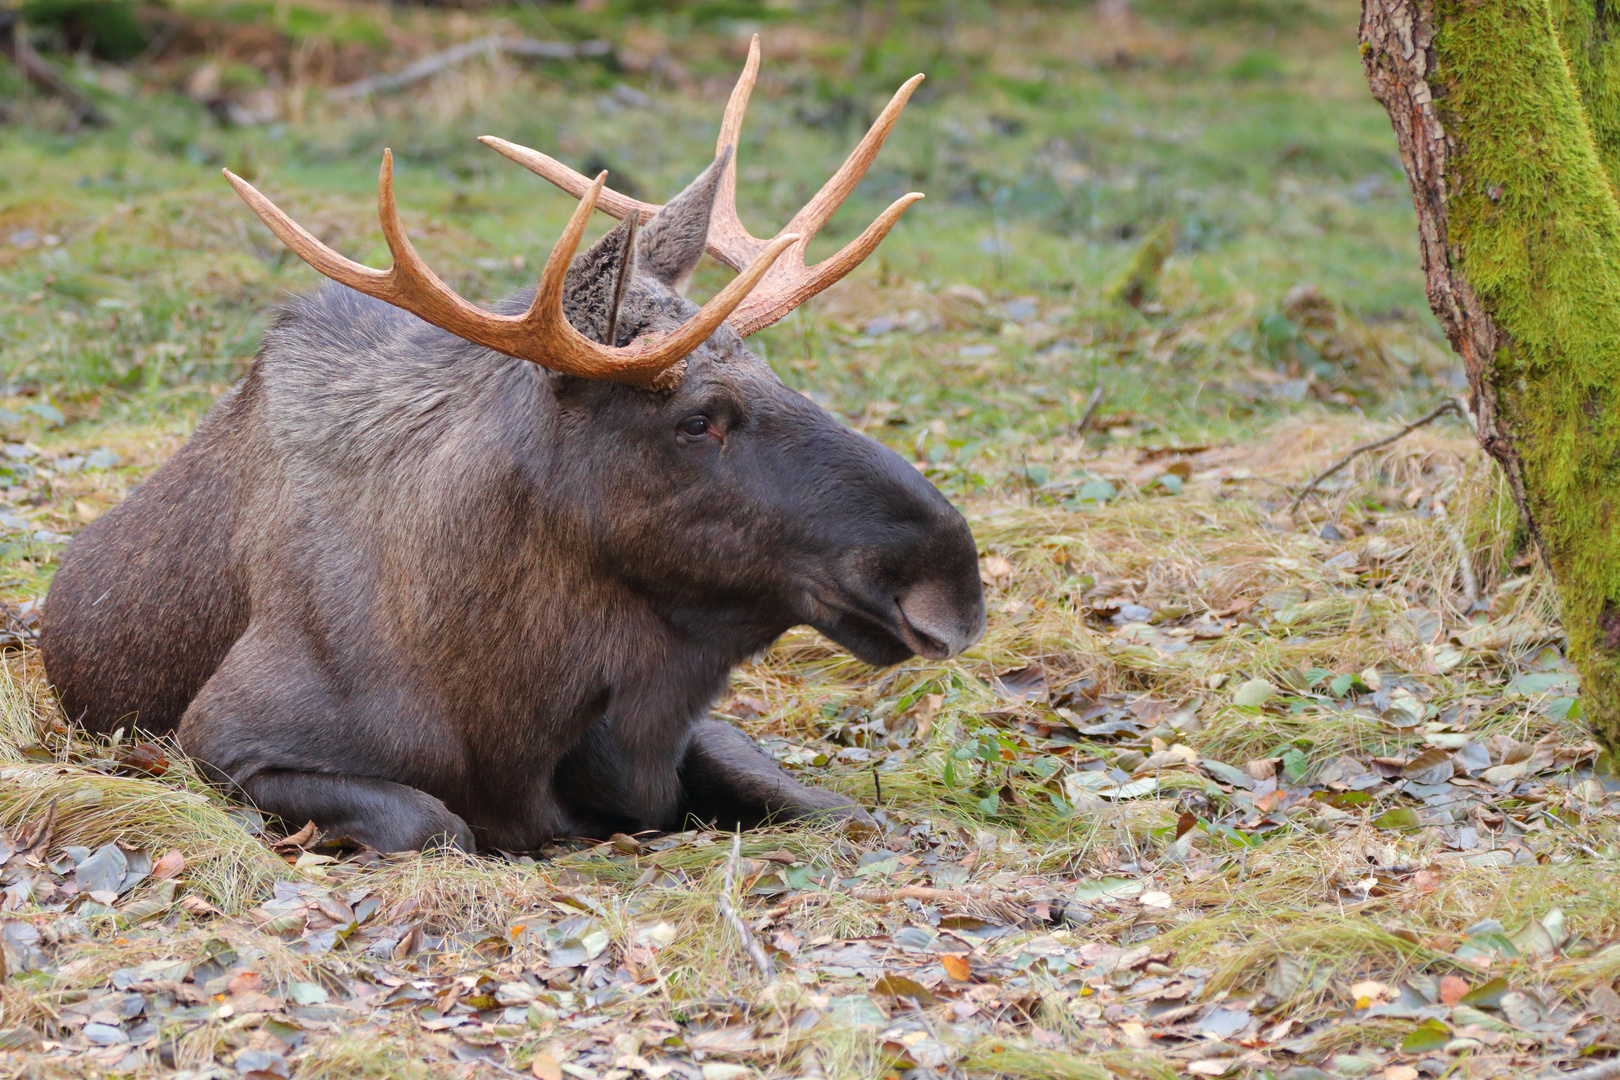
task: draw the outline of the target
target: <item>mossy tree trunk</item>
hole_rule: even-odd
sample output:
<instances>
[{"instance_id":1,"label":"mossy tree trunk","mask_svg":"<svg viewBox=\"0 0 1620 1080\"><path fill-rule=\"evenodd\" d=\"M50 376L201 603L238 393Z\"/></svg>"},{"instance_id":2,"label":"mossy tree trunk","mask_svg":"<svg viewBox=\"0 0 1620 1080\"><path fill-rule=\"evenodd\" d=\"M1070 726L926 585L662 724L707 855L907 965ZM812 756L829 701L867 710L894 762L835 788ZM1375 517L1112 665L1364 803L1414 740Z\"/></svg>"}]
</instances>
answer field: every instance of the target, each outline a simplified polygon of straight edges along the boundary
<instances>
[{"instance_id":1,"label":"mossy tree trunk","mask_svg":"<svg viewBox=\"0 0 1620 1080\"><path fill-rule=\"evenodd\" d=\"M1599 0L1364 0L1360 49L1372 92L1390 113L1417 207L1428 300L1469 374L1480 444L1500 464L1560 593L1571 659L1582 677L1581 703L1596 736L1611 749L1620 748L1620 211L1613 180L1620 158L1620 20Z\"/></svg>"}]
</instances>

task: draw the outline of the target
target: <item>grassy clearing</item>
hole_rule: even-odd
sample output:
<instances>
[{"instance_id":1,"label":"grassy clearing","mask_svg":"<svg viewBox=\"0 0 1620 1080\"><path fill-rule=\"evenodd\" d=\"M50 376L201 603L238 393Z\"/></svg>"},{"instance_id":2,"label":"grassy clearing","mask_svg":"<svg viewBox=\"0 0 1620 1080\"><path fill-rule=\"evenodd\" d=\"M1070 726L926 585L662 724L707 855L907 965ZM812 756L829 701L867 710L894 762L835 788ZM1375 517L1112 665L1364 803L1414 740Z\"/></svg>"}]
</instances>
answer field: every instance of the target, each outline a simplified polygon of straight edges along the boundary
<instances>
[{"instance_id":1,"label":"grassy clearing","mask_svg":"<svg viewBox=\"0 0 1620 1080\"><path fill-rule=\"evenodd\" d=\"M1527 557L1496 474L1451 418L1356 461L1290 517L1290 492L1349 448L1433 407L1458 378L1425 313L1410 212L1385 120L1360 83L1351 5L1325 2L1139 3L1135 17L1035 6L901 3L879 12L749 5L493 7L472 14L309 0L295 5L174 5L217 26L211 46L117 66L86 58L76 69L114 125L72 132L61 106L14 85L0 156L0 364L4 371L0 594L16 603L43 595L62 542L175 450L212 398L244 370L276 297L315 279L257 226L217 177L219 164L247 174L340 251L381 261L370 185L382 145L398 154L400 206L423 254L464 295L489 298L530 279L570 205L471 141L485 131L606 167L653 199L675 190L703 164L748 32L761 31L767 59L742 150L742 214L759 232L798 208L893 87L918 69L931 76L869 178L820 243L829 251L900 191L929 193L856 277L754 340L786 381L913 459L971 515L992 613L988 638L961 661L872 672L802 631L738 674L722 710L792 767L880 809L877 834L768 830L743 837L735 903L777 970L763 978L719 910L730 838L697 832L498 859L381 857L298 843L220 800L170 748L89 744L64 727L28 647L12 651L0 696L0 853L0 1056L26 1075L532 1076L600 1080L766 1076L1503 1076L1610 1050L1619 1018L1615 809L1585 737L1548 582ZM475 61L398 95L338 106L329 85L489 32L614 42L613 62ZM1133 308L1112 298L1147 244L1175 242ZM270 59L255 67L242 28L269 27Z\"/></svg>"}]
</instances>

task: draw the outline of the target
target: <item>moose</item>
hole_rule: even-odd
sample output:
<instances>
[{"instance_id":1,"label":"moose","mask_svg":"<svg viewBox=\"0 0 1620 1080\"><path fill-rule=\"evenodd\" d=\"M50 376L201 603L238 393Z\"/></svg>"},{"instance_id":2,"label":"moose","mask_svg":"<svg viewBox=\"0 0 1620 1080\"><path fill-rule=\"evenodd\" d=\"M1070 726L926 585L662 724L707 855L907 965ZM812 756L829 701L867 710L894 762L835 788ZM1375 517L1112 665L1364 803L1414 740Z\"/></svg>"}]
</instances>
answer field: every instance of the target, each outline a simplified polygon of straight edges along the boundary
<instances>
[{"instance_id":1,"label":"moose","mask_svg":"<svg viewBox=\"0 0 1620 1080\"><path fill-rule=\"evenodd\" d=\"M759 241L737 219L736 144L760 60L757 37L725 113L715 161L665 206L630 200L538 152L490 137L482 140L580 199L535 287L483 311L455 294L418 257L395 209L391 154L383 152L378 213L394 266L381 272L339 256L227 169L227 178L277 238L333 283L280 309L247 375L216 403L175 456L72 541L49 593L42 645L47 673L69 717L89 731L172 734L215 782L261 810L389 851L425 848L533 850L556 839L675 828L690 817L744 829L772 821L865 815L852 799L796 781L736 727L707 716L735 666L805 623L873 666L951 656L974 644L986 626L975 542L962 515L905 460L787 388L742 341L857 267L919 194L906 195L831 259L805 267L805 247L861 179L921 76L904 85L838 172L775 239ZM701 308L681 293L705 249L740 274ZM623 220L576 258L593 208Z\"/></svg>"}]
</instances>

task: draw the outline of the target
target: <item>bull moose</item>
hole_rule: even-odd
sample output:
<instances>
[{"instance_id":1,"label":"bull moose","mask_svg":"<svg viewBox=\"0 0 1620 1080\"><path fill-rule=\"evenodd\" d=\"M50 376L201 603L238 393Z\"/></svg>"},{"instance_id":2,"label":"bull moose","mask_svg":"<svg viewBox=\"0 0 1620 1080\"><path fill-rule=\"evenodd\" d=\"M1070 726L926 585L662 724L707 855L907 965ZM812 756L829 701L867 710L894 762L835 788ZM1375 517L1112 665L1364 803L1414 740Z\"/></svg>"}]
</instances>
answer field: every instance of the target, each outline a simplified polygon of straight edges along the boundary
<instances>
[{"instance_id":1,"label":"bull moose","mask_svg":"<svg viewBox=\"0 0 1620 1080\"><path fill-rule=\"evenodd\" d=\"M902 197L840 253L807 268L804 248L860 180L921 76L904 85L843 166L777 238L750 237L735 211L736 142L759 62L757 38L725 114L715 162L662 208L623 197L535 151L487 137L483 141L580 198L534 289L482 311L455 294L417 256L394 208L391 155L383 153L378 214L395 265L377 272L328 249L239 176L225 175L271 231L332 283L280 310L247 376L214 406L176 456L72 542L49 594L43 642L45 668L69 716L91 732L172 733L213 778L258 808L390 851L440 845L531 850L555 838L676 827L690 815L728 825L863 812L851 799L795 781L734 726L705 717L735 666L796 625L809 624L871 665L950 656L975 643L985 627L975 545L965 520L909 463L785 387L741 341L855 268L919 194ZM700 309L680 292L705 249L741 274ZM623 221L576 258L593 207Z\"/></svg>"}]
</instances>

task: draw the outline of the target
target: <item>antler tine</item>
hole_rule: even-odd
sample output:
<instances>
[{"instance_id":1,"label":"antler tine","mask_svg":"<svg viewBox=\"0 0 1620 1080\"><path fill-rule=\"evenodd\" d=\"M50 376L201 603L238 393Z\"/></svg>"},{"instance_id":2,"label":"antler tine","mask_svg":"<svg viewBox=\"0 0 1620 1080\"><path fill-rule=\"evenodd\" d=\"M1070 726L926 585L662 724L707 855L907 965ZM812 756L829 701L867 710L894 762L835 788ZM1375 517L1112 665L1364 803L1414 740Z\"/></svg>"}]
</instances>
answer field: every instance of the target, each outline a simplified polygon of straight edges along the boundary
<instances>
[{"instance_id":1,"label":"antler tine","mask_svg":"<svg viewBox=\"0 0 1620 1080\"><path fill-rule=\"evenodd\" d=\"M926 77L918 73L902 85L862 139L838 170L794 217L783 230L800 232L805 246L821 229L858 185L891 132L915 89ZM910 193L904 198L913 202L922 197L920 193Z\"/></svg>"},{"instance_id":2,"label":"antler tine","mask_svg":"<svg viewBox=\"0 0 1620 1080\"><path fill-rule=\"evenodd\" d=\"M606 180L605 170L589 185L548 259L534 302L523 316L505 316L482 311L453 292L423 262L406 235L394 203L392 153L385 151L379 177L379 211L383 232L396 262L388 271L379 271L348 259L317 240L247 182L225 169L226 178L272 232L313 268L334 281L402 308L470 342L565 373L647 386L662 386L677 378L685 357L705 341L737 308L785 250L799 239L795 234L776 238L744 271L688 321L675 330L642 338L622 349L589 340L570 325L561 307L567 270Z\"/></svg>"},{"instance_id":3,"label":"antler tine","mask_svg":"<svg viewBox=\"0 0 1620 1080\"><path fill-rule=\"evenodd\" d=\"M389 272L376 270L348 259L328 247L296 223L249 183L226 168L221 171L239 195L263 222L290 250L323 275L357 290L375 295L389 277Z\"/></svg>"},{"instance_id":4,"label":"antler tine","mask_svg":"<svg viewBox=\"0 0 1620 1080\"><path fill-rule=\"evenodd\" d=\"M558 321L567 324L562 312L563 290L568 269L581 241L588 220L605 186L607 171L603 169L594 180L578 202L567 224L555 243L544 266L527 318L537 324L547 321Z\"/></svg>"},{"instance_id":5,"label":"antler tine","mask_svg":"<svg viewBox=\"0 0 1620 1080\"><path fill-rule=\"evenodd\" d=\"M639 381L626 376L636 375L644 385L664 386L677 381L686 356L706 340L741 304L779 256L799 239L794 235L774 240L745 270L689 320L674 331L649 336L621 349L598 344L578 333L567 320L561 308L565 278L590 215L604 189L607 171L601 172L586 191L549 256L533 301L522 321L534 336L551 339L562 363L551 361L547 367L589 377Z\"/></svg>"},{"instance_id":6,"label":"antler tine","mask_svg":"<svg viewBox=\"0 0 1620 1080\"><path fill-rule=\"evenodd\" d=\"M479 141L552 183L577 199L582 197L593 181L546 154L494 136L479 136ZM645 223L660 209L662 205L643 202L604 187L597 208L620 220L633 211L639 214L641 223Z\"/></svg>"},{"instance_id":7,"label":"antler tine","mask_svg":"<svg viewBox=\"0 0 1620 1080\"><path fill-rule=\"evenodd\" d=\"M923 195L913 191L895 202L857 238L833 256L809 268L803 259L809 243L858 185L887 138L923 76L919 73L902 85L845 162L778 235L799 234L791 260L773 269L762 295L750 297L743 306L743 315L730 321L741 336L764 328L850 272L886 236L900 215ZM767 242L752 235L742 223L736 207L737 149L744 117L756 82L760 61L759 36L751 38L747 62L728 100L717 142L717 157L731 149L716 192L707 246L709 253L736 271L748 266L768 248ZM545 154L492 136L481 136L480 141L579 198L591 184L587 178ZM646 222L662 207L645 203L604 188L600 207L619 219L635 211Z\"/></svg>"},{"instance_id":8,"label":"antler tine","mask_svg":"<svg viewBox=\"0 0 1620 1080\"><path fill-rule=\"evenodd\" d=\"M730 318L730 325L739 336L746 337L774 323L792 310L845 276L869 256L910 206L925 197L922 193L912 192L895 201L855 239L838 252L811 268L800 267L796 272L790 266L778 271L783 280L773 288L761 289L759 295L751 295Z\"/></svg>"},{"instance_id":9,"label":"antler tine","mask_svg":"<svg viewBox=\"0 0 1620 1080\"><path fill-rule=\"evenodd\" d=\"M759 34L754 34L751 39L747 61L727 103L716 145L716 156L732 151L721 175L712 210L708 248L718 259L735 269L747 264L765 246L765 242L751 235L740 220L736 203L737 153L743 120L756 82L760 59Z\"/></svg>"},{"instance_id":10,"label":"antler tine","mask_svg":"<svg viewBox=\"0 0 1620 1080\"><path fill-rule=\"evenodd\" d=\"M427 321L463 336L455 327L464 324L475 325L488 315L459 296L434 273L421 258L410 241L399 215L394 193L394 170L391 148L384 148L378 182L378 213L383 235L394 261L387 274L391 295L371 294L411 311Z\"/></svg>"},{"instance_id":11,"label":"antler tine","mask_svg":"<svg viewBox=\"0 0 1620 1080\"><path fill-rule=\"evenodd\" d=\"M385 238L396 262L388 271L379 271L348 259L317 240L247 182L227 169L222 171L234 188L278 238L316 270L343 285L412 311L422 318L466 338L465 329L488 315L452 292L420 259L404 232L393 199L393 172L391 151L385 150L379 176L379 211Z\"/></svg>"}]
</instances>

